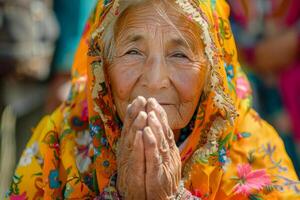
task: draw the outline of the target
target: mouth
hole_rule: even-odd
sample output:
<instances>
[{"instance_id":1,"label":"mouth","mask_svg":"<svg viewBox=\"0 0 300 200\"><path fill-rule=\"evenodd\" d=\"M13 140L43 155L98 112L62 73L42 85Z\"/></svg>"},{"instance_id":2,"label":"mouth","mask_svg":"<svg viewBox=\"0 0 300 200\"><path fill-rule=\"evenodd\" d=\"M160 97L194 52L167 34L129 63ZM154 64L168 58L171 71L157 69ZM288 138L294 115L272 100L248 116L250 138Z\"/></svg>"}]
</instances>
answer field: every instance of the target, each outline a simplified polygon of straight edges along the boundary
<instances>
[{"instance_id":1,"label":"mouth","mask_svg":"<svg viewBox=\"0 0 300 200\"><path fill-rule=\"evenodd\" d=\"M162 106L170 106L175 104L172 103L165 103L157 102Z\"/></svg>"}]
</instances>

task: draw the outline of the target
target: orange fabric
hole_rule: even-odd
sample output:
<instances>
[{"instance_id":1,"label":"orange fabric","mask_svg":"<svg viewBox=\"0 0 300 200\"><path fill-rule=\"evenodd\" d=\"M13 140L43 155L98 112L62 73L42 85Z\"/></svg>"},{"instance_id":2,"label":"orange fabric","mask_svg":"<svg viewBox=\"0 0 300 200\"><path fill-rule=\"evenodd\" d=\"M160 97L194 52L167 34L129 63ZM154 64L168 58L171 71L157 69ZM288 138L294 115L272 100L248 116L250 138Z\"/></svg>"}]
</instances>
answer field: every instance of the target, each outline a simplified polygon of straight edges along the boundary
<instances>
[{"instance_id":1,"label":"orange fabric","mask_svg":"<svg viewBox=\"0 0 300 200\"><path fill-rule=\"evenodd\" d=\"M200 102L194 126L190 135L181 147L181 156L183 164L183 179L185 183L185 187L195 195L204 199L246 199L250 198L277 199L300 199L300 186L292 164L286 153L282 142L274 129L259 117L251 107L251 88L237 60L237 53L228 18L229 14L229 7L225 1L204 0L198 1L177 0L176 3L189 18L193 20L200 25L204 34L198 38L202 38L206 47L205 51L208 58L210 75ZM115 152L122 125L116 113L110 91L110 86L106 79L105 62L102 53L103 44L101 40L101 36L106 25L120 13L118 5L121 1L100 1L88 24L79 46L72 71L72 88L69 99L50 116L45 117L37 127L22 156L7 197L11 199L35 199L39 198L50 199L89 199L99 196L105 199L114 199L117 192L115 187L116 175L116 169ZM253 171L262 169L273 182L260 189L254 189L247 195L237 192L236 187L247 184L238 175L238 166L249 164Z\"/></svg>"}]
</instances>

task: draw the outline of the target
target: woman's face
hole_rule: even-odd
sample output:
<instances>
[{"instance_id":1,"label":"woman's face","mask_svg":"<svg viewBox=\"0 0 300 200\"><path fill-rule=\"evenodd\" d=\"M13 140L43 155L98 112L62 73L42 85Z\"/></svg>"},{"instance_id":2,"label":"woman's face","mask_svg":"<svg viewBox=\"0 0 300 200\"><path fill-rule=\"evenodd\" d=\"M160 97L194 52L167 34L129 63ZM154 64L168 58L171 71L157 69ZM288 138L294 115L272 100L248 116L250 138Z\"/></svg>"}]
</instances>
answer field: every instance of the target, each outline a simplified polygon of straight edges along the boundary
<instances>
[{"instance_id":1,"label":"woman's face","mask_svg":"<svg viewBox=\"0 0 300 200\"><path fill-rule=\"evenodd\" d=\"M138 96L144 96L145 98L154 97L164 108L168 116L169 125L173 130L177 130L187 125L191 118L196 108L204 86L207 68L206 61L203 51L203 44L199 39L201 35L199 28L192 22L179 14L174 9L169 9L164 5L157 5L159 9L163 9L170 20L173 24L168 23L158 12L156 8L150 3L127 9L120 18L116 24L115 43L115 54L112 62L108 67L108 72L110 80L117 111L123 122L127 106Z\"/></svg>"}]
</instances>

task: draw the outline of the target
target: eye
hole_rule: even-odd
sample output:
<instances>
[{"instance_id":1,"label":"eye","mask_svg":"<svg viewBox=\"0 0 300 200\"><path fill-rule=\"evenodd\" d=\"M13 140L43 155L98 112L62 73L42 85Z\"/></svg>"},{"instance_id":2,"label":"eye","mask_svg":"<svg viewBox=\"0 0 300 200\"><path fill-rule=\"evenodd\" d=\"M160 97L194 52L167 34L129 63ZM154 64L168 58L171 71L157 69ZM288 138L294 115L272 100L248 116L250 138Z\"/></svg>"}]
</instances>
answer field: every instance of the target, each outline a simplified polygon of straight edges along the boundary
<instances>
[{"instance_id":1,"label":"eye","mask_svg":"<svg viewBox=\"0 0 300 200\"><path fill-rule=\"evenodd\" d=\"M188 56L183 53L178 53L180 52L172 54L172 57L178 58L182 58L189 59Z\"/></svg>"},{"instance_id":2,"label":"eye","mask_svg":"<svg viewBox=\"0 0 300 200\"><path fill-rule=\"evenodd\" d=\"M128 51L124 54L129 55L141 55L141 53L136 49L132 49Z\"/></svg>"}]
</instances>

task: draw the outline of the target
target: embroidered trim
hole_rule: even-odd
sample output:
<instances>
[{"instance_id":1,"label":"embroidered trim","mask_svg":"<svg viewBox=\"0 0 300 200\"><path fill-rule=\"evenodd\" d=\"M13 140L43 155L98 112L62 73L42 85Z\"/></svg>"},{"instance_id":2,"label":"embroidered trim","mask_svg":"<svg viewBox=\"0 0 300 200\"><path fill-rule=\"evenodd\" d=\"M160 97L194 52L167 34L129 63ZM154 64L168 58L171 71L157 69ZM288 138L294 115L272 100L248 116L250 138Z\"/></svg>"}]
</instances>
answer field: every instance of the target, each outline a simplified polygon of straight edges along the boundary
<instances>
[{"instance_id":1,"label":"embroidered trim","mask_svg":"<svg viewBox=\"0 0 300 200\"><path fill-rule=\"evenodd\" d=\"M232 100L229 96L224 93L222 86L224 84L219 73L215 69L216 67L221 66L219 58L219 53L213 40L209 32L209 26L201 10L197 9L187 0L176 0L176 2L183 10L187 15L200 25L203 34L201 37L203 40L205 47L205 53L208 59L210 66L210 76L209 85L207 93L212 92L214 93L213 101L217 107L227 119L223 119L219 117L216 118L211 125L210 130L202 132L202 134L207 134L200 137L207 139L204 145L198 147L190 159L187 163L184 169L184 174L185 178L188 178L191 166L200 159L206 159L212 154L216 153L218 150L218 140L222 134L223 131L226 130L226 126L228 125L227 121L228 119L231 126L238 115L236 109ZM200 140L199 145L203 142Z\"/></svg>"}]
</instances>

